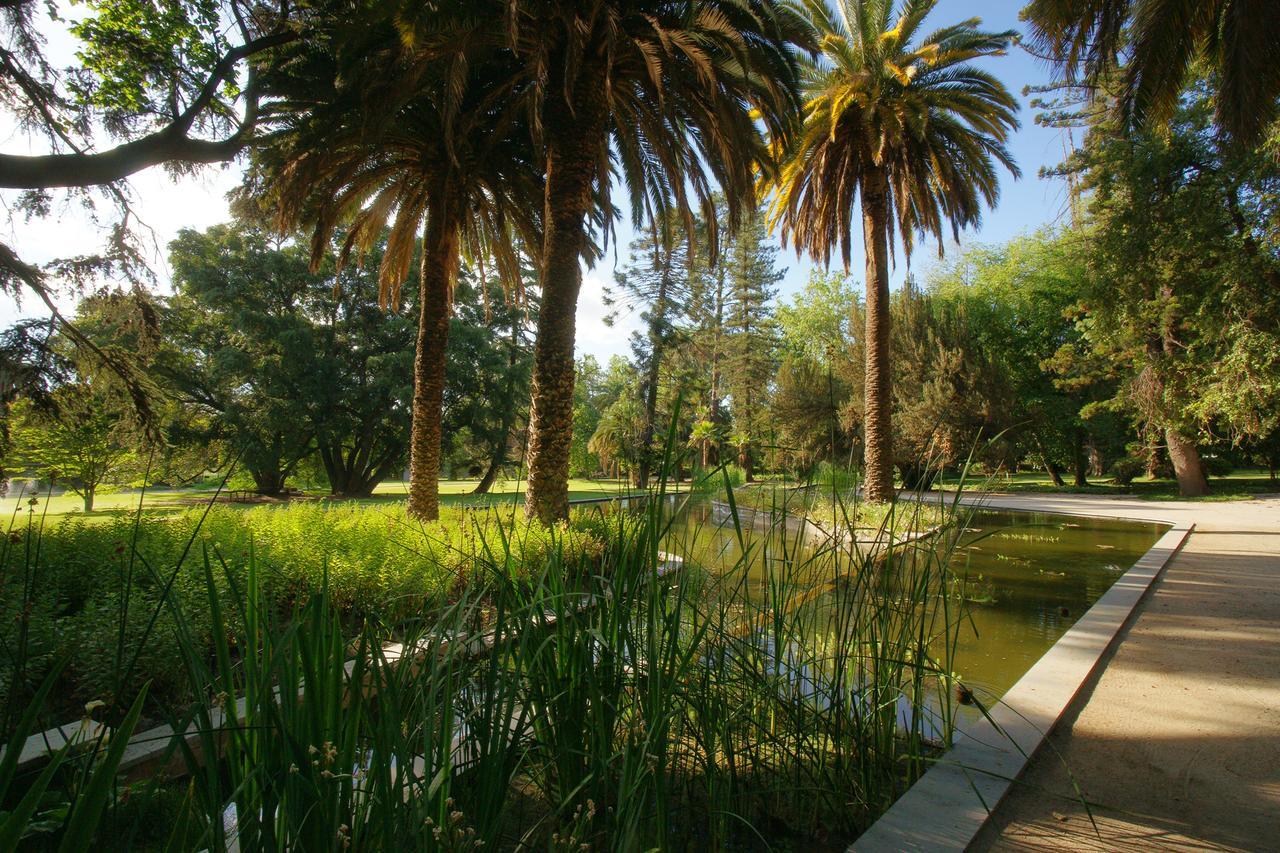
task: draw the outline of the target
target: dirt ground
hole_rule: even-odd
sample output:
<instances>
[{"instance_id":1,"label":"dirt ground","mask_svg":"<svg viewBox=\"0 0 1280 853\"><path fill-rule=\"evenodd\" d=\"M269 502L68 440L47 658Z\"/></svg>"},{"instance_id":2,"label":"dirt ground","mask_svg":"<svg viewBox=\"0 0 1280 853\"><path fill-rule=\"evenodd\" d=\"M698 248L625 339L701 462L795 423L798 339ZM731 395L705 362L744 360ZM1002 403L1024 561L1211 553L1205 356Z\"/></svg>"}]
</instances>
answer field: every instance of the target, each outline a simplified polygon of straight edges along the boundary
<instances>
[{"instance_id":1,"label":"dirt ground","mask_svg":"<svg viewBox=\"0 0 1280 853\"><path fill-rule=\"evenodd\" d=\"M1169 565L1109 661L1080 694L1026 772L971 846L970 850L1280 850L1280 498L1228 503L1158 503L1061 495L992 497L991 505L1192 521L1198 526L1178 556ZM1096 829L1079 795L1089 802Z\"/></svg>"}]
</instances>

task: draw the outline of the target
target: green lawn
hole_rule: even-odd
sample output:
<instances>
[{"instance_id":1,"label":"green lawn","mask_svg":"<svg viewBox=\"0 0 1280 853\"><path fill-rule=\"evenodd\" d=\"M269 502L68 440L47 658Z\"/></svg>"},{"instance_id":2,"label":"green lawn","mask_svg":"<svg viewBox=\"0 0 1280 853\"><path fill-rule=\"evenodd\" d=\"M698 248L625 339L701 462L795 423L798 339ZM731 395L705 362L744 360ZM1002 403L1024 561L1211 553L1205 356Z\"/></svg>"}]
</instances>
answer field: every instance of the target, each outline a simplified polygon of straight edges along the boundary
<instances>
[{"instance_id":1,"label":"green lawn","mask_svg":"<svg viewBox=\"0 0 1280 853\"><path fill-rule=\"evenodd\" d=\"M35 511L50 520L72 515L90 519L113 518L136 511L139 499L138 492L129 491L98 495L93 513L84 514L82 498L70 493L47 498L39 495ZM514 502L523 498L525 482L512 480L495 483L489 495L473 495L477 480L446 480L440 482L441 504L455 506L475 506ZM146 495L144 506L149 513L160 514L181 511L212 496L213 490L157 490ZM601 480L571 479L569 485L569 500L587 500L627 495L633 492L625 480ZM388 480L377 487L371 499L332 499L360 505L385 504L407 499L408 482ZM10 496L0 500L0 515L6 528L11 519L25 518L29 497ZM254 504L230 504L235 507L252 508ZM318 497L325 497L320 493L313 493Z\"/></svg>"},{"instance_id":2,"label":"green lawn","mask_svg":"<svg viewBox=\"0 0 1280 853\"><path fill-rule=\"evenodd\" d=\"M1021 472L1014 474L971 474L966 482L966 489L1003 492L1066 493L1129 496L1145 500L1186 500L1179 496L1176 480L1136 478L1129 486L1116 485L1109 477L1091 479L1088 486L1078 487L1071 484L1069 476L1066 486L1060 487L1054 486L1047 474L1040 472ZM1258 495L1280 493L1280 483L1269 479L1266 471L1254 469L1242 469L1223 476L1209 478L1210 494L1204 497L1190 499L1202 501L1225 501L1249 499ZM939 481L943 487L954 488L958 481L953 475Z\"/></svg>"}]
</instances>

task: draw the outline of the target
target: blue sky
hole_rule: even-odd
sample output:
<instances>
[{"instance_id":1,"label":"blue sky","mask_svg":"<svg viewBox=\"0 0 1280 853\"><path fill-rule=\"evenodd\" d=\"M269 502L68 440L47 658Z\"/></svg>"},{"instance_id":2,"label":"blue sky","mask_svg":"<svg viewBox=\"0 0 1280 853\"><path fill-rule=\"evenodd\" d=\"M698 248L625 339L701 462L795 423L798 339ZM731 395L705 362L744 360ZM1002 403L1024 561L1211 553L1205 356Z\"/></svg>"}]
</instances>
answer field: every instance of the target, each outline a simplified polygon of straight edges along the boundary
<instances>
[{"instance_id":1,"label":"blue sky","mask_svg":"<svg viewBox=\"0 0 1280 853\"><path fill-rule=\"evenodd\" d=\"M1037 126L1029 102L1033 96L1022 96L1024 86L1046 84L1051 76L1047 65L1016 46L1008 55L984 60L980 65L999 77L1021 102L1021 126L1008 145L1023 174L1017 181L1005 172L999 205L985 214L980 229L961 232L961 246L975 242L997 243L1063 218L1067 196L1062 181L1038 177L1041 167L1058 165L1065 153L1063 132ZM579 352L590 352L605 360L612 354L628 354L627 336L636 326L636 317L622 317L614 329L603 325L604 308L599 299L601 285L612 282L616 256L612 252L585 278L578 317ZM973 17L981 17L985 30L1024 30L1017 14L1024 3L1013 0L977 2L973 0L941 0L925 25L926 31ZM779 289L779 299L788 302L801 290L815 264L788 249L779 254L779 263L788 269ZM910 265L918 277L937 262L937 243L927 242L917 246ZM860 281L864 262L860 235L855 234L851 273ZM630 228L619 224L616 265L625 263L625 249L631 238ZM900 286L907 267L899 255L893 278L893 287ZM943 247L948 256L960 249L949 237Z\"/></svg>"},{"instance_id":2,"label":"blue sky","mask_svg":"<svg viewBox=\"0 0 1280 853\"><path fill-rule=\"evenodd\" d=\"M962 242L998 242L1062 218L1066 192L1060 181L1039 179L1039 169L1059 163L1064 154L1064 139L1060 131L1037 127L1022 87L1047 82L1049 74L1044 64L1016 47L1009 55L986 60L983 65L1003 80L1022 102L1021 127L1009 145L1024 174L1020 181L1005 176L1000 204L986 214L981 229L964 233ZM150 262L162 292L168 289L169 274L164 249L181 227L204 228L229 218L224 194L238 183L240 168L232 165L205 170L197 175L174 182L159 168L136 175L130 183ZM54 216L32 222L0 216L0 234L30 260L39 261L94 251L101 243L103 232L76 204L57 209ZM607 360L611 355L629 353L628 335L636 326L636 317L622 317L616 327L605 326L601 286L612 281L615 264L622 265L632 233L626 223L619 223L616 257L613 251L585 276L578 312L578 351ZM1017 16L1021 1L974 2L970 0L941 0L925 26L930 29L975 16L983 18L983 26L990 30L1021 29ZM788 270L780 288L780 299L789 300L805 283L813 264L786 250L779 257ZM13 153L39 153L16 129L0 120L0 150ZM39 315L34 298L18 305L9 296L0 296L0 325L7 325L21 315ZM924 244L917 249L912 269L923 273L936 259L936 245ZM860 239L856 239L851 271L860 278L863 263ZM50 39L50 54L70 56L70 46L57 37ZM899 257L894 280L899 285L906 268ZM0 206L7 209L15 194L2 192ZM62 300L65 308L74 306L73 296ZM948 240L946 252L956 252L958 248Z\"/></svg>"}]
</instances>

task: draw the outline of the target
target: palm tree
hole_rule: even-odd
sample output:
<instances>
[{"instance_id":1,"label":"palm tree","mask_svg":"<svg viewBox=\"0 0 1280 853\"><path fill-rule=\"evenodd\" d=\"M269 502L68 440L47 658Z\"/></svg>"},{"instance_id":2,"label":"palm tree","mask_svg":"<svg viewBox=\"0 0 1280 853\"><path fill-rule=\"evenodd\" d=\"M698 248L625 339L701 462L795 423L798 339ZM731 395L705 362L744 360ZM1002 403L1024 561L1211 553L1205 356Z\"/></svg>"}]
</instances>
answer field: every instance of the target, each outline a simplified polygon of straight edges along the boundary
<instances>
[{"instance_id":1,"label":"palm tree","mask_svg":"<svg viewBox=\"0 0 1280 853\"><path fill-rule=\"evenodd\" d=\"M379 275L382 303L398 306L401 286L409 275L420 229L419 320L414 372L409 512L424 521L439 517L438 477L441 459L441 415L452 288L463 253L480 262L492 257L504 282L520 283L519 235L525 246L539 246L538 202L542 196L541 171L526 127L512 104L518 102L518 77L493 54L442 61L437 55L402 48L397 31L388 27L341 40L333 65L344 70L327 76L328 88L319 84L314 64L327 69L326 61L312 55L290 87L295 94L271 117L277 128L255 165L259 192L277 205L276 220L282 230L308 227L314 261L328 251L337 229L346 229L339 253L340 264L365 251L390 229Z\"/></svg>"},{"instance_id":2,"label":"palm tree","mask_svg":"<svg viewBox=\"0 0 1280 853\"><path fill-rule=\"evenodd\" d=\"M1124 56L1124 67L1120 70L1120 107L1125 118L1138 126L1160 127L1172 117L1193 62L1203 59L1217 76L1216 124L1243 146L1256 144L1280 113L1280 12L1270 0L1031 0L1021 14L1030 25L1034 45L1057 62L1070 78L1094 83L1116 71Z\"/></svg>"},{"instance_id":3,"label":"palm tree","mask_svg":"<svg viewBox=\"0 0 1280 853\"><path fill-rule=\"evenodd\" d=\"M1020 174L1004 143L1017 124L1015 99L997 79L967 63L976 58L1003 54L1016 34L983 32L977 18L916 38L937 0L905 0L895 24L893 0L834 0L834 12L824 0L803 0L803 8L819 35L822 55L803 69L806 99L803 131L790 146L778 179L770 219L781 226L783 239L828 264L837 245L846 268L850 265L854 200L860 196L866 264L865 410L864 415L865 495L869 501L886 501L893 497L888 264L897 233L909 258L917 233L930 234L941 243L944 224L958 236L959 228L979 222L983 203L994 204L998 197L997 161L1016 176Z\"/></svg>"},{"instance_id":4,"label":"palm tree","mask_svg":"<svg viewBox=\"0 0 1280 853\"><path fill-rule=\"evenodd\" d=\"M614 165L619 169L637 226L669 210L692 234L697 210L716 234L715 184L722 191L731 227L754 205L757 171L773 172L765 134L785 138L798 112L797 69L793 48L810 37L802 21L777 0L505 0L506 14L499 18L508 43L533 83L525 102L546 169L540 278L542 294L532 380L527 511L548 522L567 516L568 463L572 436L575 318L583 261L590 261L592 221L608 231L613 211L609 196Z\"/></svg>"}]
</instances>

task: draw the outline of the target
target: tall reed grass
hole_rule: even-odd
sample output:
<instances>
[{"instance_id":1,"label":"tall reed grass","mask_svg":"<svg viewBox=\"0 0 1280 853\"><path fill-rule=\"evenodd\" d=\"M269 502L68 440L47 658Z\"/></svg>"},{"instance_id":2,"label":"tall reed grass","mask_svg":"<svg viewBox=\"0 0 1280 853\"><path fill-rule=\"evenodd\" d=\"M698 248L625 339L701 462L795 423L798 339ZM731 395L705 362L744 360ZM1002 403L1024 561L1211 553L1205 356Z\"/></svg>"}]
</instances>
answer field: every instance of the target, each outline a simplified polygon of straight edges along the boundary
<instances>
[{"instance_id":1,"label":"tall reed grass","mask_svg":"<svg viewBox=\"0 0 1280 853\"><path fill-rule=\"evenodd\" d=\"M80 837L110 825L117 838L150 839L166 849L449 850L488 849L780 849L850 841L920 775L949 740L953 718L950 655L963 622L948 570L950 539L860 549L837 537L816 547L792 534L780 516L770 530L751 530L733 512L727 526L689 523L685 497L667 498L660 487L653 498L630 512L596 509L581 523L600 547L586 553L568 529L476 524L466 543L468 580L435 605L391 619L350 622L330 568L292 609L275 606L265 554L281 546L251 538L238 564L214 538L191 538L199 598L177 594L155 566L156 592L192 702L167 710L169 755L184 771L176 780L159 775L124 792L68 783L53 792L69 808L41 822L5 801L15 827L25 813L27 843ZM50 781L73 764L94 780L113 777L110 753L136 722L140 699L129 709L117 738L93 753L61 754ZM0 768L0 783L14 776L12 740ZM24 735L36 724L32 715L13 730ZM90 795L101 798L96 816L86 810ZM140 804L164 802L163 815Z\"/></svg>"}]
</instances>

